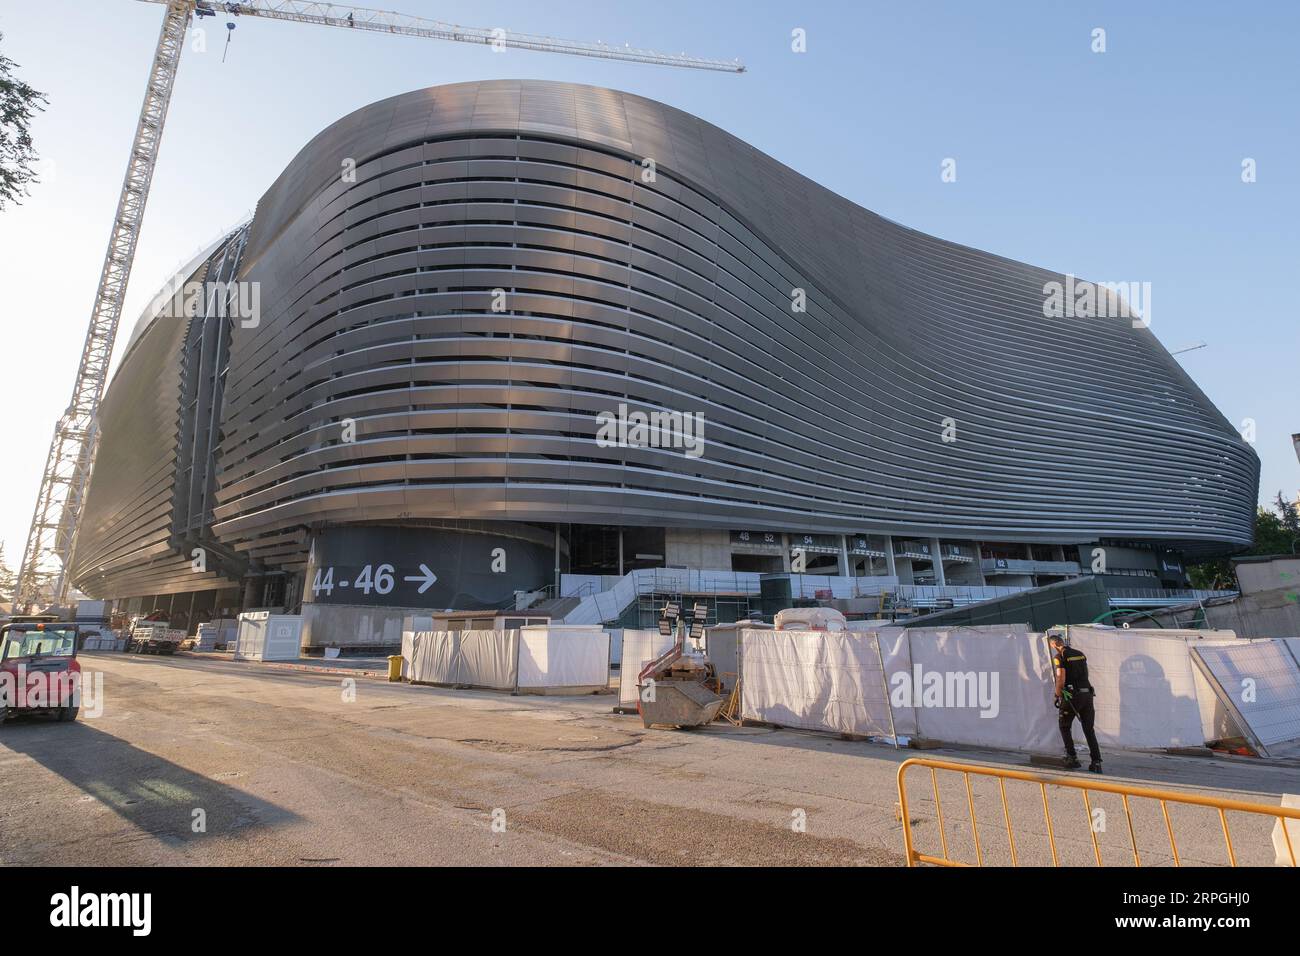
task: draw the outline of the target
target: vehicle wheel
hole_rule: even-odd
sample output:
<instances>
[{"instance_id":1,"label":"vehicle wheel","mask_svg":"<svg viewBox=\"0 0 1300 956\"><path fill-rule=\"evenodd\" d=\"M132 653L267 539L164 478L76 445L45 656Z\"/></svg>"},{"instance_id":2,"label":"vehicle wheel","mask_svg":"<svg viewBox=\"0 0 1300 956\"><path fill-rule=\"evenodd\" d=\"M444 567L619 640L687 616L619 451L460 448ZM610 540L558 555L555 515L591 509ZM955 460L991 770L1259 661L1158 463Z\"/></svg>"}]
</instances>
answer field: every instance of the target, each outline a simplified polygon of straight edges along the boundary
<instances>
[{"instance_id":1,"label":"vehicle wheel","mask_svg":"<svg viewBox=\"0 0 1300 956\"><path fill-rule=\"evenodd\" d=\"M57 719L61 722L68 722L75 721L79 711L79 706L74 705L59 708Z\"/></svg>"},{"instance_id":2,"label":"vehicle wheel","mask_svg":"<svg viewBox=\"0 0 1300 956\"><path fill-rule=\"evenodd\" d=\"M4 724L7 718L8 714L8 706L0 706L0 725Z\"/></svg>"}]
</instances>

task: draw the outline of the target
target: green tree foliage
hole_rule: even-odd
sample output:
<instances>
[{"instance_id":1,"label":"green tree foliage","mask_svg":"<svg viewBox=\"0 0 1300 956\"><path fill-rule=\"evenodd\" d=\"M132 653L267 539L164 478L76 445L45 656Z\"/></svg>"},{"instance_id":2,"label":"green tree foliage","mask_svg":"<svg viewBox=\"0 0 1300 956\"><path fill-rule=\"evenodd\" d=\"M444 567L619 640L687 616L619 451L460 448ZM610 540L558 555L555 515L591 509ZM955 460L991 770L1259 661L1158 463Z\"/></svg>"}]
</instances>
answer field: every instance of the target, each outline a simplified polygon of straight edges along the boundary
<instances>
[{"instance_id":1,"label":"green tree foliage","mask_svg":"<svg viewBox=\"0 0 1300 956\"><path fill-rule=\"evenodd\" d=\"M1292 503L1288 502L1280 490L1274 501L1272 510L1262 507L1258 508L1255 521L1254 544L1245 555L1271 555L1290 554L1300 552L1300 516ZM1236 589L1238 585L1235 574L1228 559L1222 559L1188 567L1188 573L1193 587L1200 589Z\"/></svg>"},{"instance_id":2,"label":"green tree foliage","mask_svg":"<svg viewBox=\"0 0 1300 956\"><path fill-rule=\"evenodd\" d=\"M1274 502L1274 507L1280 516L1282 529L1288 534L1295 536L1300 535L1300 511L1297 510L1296 503L1288 502L1279 489Z\"/></svg>"},{"instance_id":3,"label":"green tree foliage","mask_svg":"<svg viewBox=\"0 0 1300 956\"><path fill-rule=\"evenodd\" d=\"M17 64L0 53L0 211L9 202L17 203L28 194L28 184L38 181L32 166L37 158L30 131L30 122L36 112L42 111L47 100L45 95L13 75Z\"/></svg>"}]
</instances>

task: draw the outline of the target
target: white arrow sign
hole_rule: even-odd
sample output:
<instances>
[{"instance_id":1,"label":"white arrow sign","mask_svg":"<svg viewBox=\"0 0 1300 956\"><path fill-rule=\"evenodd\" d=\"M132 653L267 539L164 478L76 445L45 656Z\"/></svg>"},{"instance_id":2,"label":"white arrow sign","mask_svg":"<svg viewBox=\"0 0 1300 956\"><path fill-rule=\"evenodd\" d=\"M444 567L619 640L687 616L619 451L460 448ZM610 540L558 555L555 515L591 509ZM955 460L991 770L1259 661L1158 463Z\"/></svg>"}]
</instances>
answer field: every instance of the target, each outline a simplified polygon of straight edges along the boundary
<instances>
[{"instance_id":1,"label":"white arrow sign","mask_svg":"<svg viewBox=\"0 0 1300 956\"><path fill-rule=\"evenodd\" d=\"M418 593L423 594L437 581L437 577L426 564L422 563L418 566L423 575L419 576L405 576L404 581L410 582L417 581L422 582L418 589Z\"/></svg>"}]
</instances>

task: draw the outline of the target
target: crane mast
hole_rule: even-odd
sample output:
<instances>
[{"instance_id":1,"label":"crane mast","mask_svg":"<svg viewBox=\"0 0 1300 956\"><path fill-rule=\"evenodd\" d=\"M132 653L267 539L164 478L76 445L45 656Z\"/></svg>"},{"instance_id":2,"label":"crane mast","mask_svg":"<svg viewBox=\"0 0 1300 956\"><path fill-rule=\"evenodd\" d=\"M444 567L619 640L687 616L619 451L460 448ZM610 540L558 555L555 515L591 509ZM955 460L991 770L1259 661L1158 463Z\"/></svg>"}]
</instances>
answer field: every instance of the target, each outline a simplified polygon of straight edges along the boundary
<instances>
[{"instance_id":1,"label":"crane mast","mask_svg":"<svg viewBox=\"0 0 1300 956\"><path fill-rule=\"evenodd\" d=\"M192 0L176 0L167 6L150 72L77 373L69 406L56 425L15 589L14 607L29 607L38 601L48 582L55 603L64 601L69 584L68 572L97 445L97 411L104 389L141 225L193 4Z\"/></svg>"},{"instance_id":2,"label":"crane mast","mask_svg":"<svg viewBox=\"0 0 1300 956\"><path fill-rule=\"evenodd\" d=\"M98 443L97 411L104 390L142 221L187 29L193 17L248 16L374 32L486 45L498 50L521 49L684 68L739 73L746 68L737 62L517 33L502 29L467 27L398 13L306 0L243 0L234 3L205 0L140 0L166 7L74 386L71 402L55 428L17 581L13 606L29 609L48 595L56 604L66 601L72 557Z\"/></svg>"}]
</instances>

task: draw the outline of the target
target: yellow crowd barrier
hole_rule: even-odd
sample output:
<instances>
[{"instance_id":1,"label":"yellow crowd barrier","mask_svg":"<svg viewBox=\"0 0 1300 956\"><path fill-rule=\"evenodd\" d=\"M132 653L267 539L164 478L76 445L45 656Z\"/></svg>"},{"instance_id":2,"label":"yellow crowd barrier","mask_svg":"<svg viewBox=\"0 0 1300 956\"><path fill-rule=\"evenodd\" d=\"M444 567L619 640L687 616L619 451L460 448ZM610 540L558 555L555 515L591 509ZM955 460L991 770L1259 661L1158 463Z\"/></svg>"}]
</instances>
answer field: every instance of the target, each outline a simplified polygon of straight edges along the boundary
<instances>
[{"instance_id":1,"label":"yellow crowd barrier","mask_svg":"<svg viewBox=\"0 0 1300 956\"><path fill-rule=\"evenodd\" d=\"M1296 852L1286 820L1300 820L1300 809L1258 804L1223 798L1203 796L1156 788L1139 787L1080 777L1049 775L934 759L911 758L899 766L897 782L908 867L923 863L945 866L972 866L950 856L937 775L941 771L963 774L977 866L984 866L984 853L979 834L971 775L995 778L998 783L1012 867L1020 864L1006 787L1007 780L1038 784L1053 866L1059 866L1060 862L1047 787L1056 787L1080 791L1097 865L1103 866L1101 849L1092 822L1092 808L1088 793L1118 794L1122 797L1134 865L1142 866L1134 827L1130 797L1159 802L1175 866L1182 866L1168 807L1173 804L1213 808L1218 811L1230 865L1238 866L1227 815L1229 811L1269 816L1279 820L1291 866L1296 867ZM906 785L906 774L914 768L929 769L943 856L921 853L915 848Z\"/></svg>"}]
</instances>

